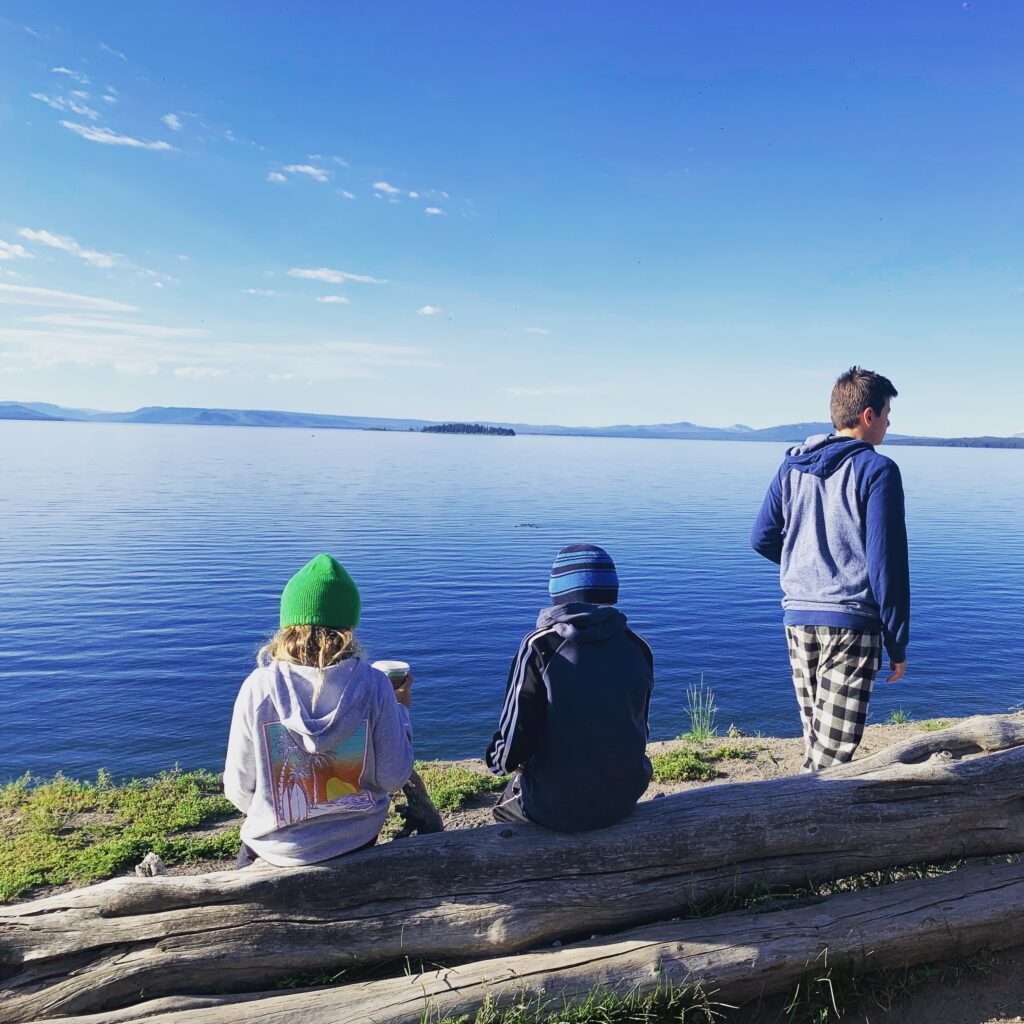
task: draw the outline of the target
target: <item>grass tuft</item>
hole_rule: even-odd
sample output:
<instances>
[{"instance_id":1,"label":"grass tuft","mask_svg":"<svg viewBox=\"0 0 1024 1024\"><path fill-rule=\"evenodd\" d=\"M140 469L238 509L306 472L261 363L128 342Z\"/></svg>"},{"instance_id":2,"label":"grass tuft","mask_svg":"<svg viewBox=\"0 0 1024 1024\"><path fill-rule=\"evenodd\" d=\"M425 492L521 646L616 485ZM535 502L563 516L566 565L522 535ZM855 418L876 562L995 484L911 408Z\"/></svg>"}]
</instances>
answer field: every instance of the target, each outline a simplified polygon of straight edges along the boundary
<instances>
[{"instance_id":1,"label":"grass tuft","mask_svg":"<svg viewBox=\"0 0 1024 1024\"><path fill-rule=\"evenodd\" d=\"M222 795L218 776L208 771L183 772L175 769L150 779L136 779L117 786L106 772L99 772L95 782L74 780L59 774L49 781L24 776L0 788L0 902L6 902L38 887L92 882L111 877L139 862L151 849L169 865L235 857L239 843L238 828L195 834L200 827L238 813Z\"/></svg>"},{"instance_id":2,"label":"grass tuft","mask_svg":"<svg viewBox=\"0 0 1024 1024\"><path fill-rule=\"evenodd\" d=\"M918 729L927 732L945 730L953 724L950 720L934 719L917 722Z\"/></svg>"},{"instance_id":3,"label":"grass tuft","mask_svg":"<svg viewBox=\"0 0 1024 1024\"><path fill-rule=\"evenodd\" d=\"M437 809L451 811L459 810L471 800L481 795L501 790L508 783L508 776L495 776L488 773L473 770L457 764L442 762L418 762L415 767Z\"/></svg>"},{"instance_id":4,"label":"grass tuft","mask_svg":"<svg viewBox=\"0 0 1024 1024\"><path fill-rule=\"evenodd\" d=\"M703 672L699 684L687 687L687 713L690 719L690 728L686 734L688 738L702 742L708 740L718 732L715 724L717 716L714 691L705 685Z\"/></svg>"},{"instance_id":5,"label":"grass tuft","mask_svg":"<svg viewBox=\"0 0 1024 1024\"><path fill-rule=\"evenodd\" d=\"M887 721L889 724L900 725L905 724L910 721L910 716L908 712L901 708L900 709L896 709L891 712Z\"/></svg>"}]
</instances>

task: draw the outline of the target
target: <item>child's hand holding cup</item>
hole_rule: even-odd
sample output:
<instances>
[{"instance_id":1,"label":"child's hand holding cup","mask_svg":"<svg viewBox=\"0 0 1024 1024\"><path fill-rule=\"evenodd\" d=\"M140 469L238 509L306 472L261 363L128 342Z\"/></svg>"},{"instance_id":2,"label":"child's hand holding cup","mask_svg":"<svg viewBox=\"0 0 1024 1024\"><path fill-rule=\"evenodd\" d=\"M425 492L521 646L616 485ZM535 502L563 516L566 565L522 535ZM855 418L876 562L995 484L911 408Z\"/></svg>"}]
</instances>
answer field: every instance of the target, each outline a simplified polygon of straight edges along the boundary
<instances>
[{"instance_id":1,"label":"child's hand holding cup","mask_svg":"<svg viewBox=\"0 0 1024 1024\"><path fill-rule=\"evenodd\" d=\"M380 660L373 663L371 667L380 671L387 675L394 689L396 700L408 708L411 704L411 687L413 680L409 664L403 661L395 660Z\"/></svg>"}]
</instances>

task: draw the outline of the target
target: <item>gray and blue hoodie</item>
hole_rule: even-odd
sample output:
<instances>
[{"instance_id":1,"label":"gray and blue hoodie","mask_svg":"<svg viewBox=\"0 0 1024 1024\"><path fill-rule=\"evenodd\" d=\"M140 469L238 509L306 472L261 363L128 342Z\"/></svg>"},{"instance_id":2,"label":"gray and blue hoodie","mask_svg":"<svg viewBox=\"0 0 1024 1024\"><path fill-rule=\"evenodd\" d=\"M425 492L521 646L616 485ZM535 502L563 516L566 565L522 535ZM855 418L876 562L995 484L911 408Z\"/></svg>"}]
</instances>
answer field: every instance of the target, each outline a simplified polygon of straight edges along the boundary
<instances>
[{"instance_id":1,"label":"gray and blue hoodie","mask_svg":"<svg viewBox=\"0 0 1024 1024\"><path fill-rule=\"evenodd\" d=\"M818 435L790 449L769 488L751 536L752 548L781 567L780 580L783 591L784 622L788 625L822 625L881 632L887 653L894 662L905 661L909 635L910 592L903 486L898 466L868 443L848 436Z\"/></svg>"},{"instance_id":2,"label":"gray and blue hoodie","mask_svg":"<svg viewBox=\"0 0 1024 1024\"><path fill-rule=\"evenodd\" d=\"M224 776L225 796L246 815L240 837L259 857L276 866L295 866L322 861L351 851L375 839L383 825L389 805L389 795L408 780L413 766L412 732L407 708L397 702L389 678L356 656L324 670L321 689L316 694L318 669L275 660L254 670L244 682L234 705Z\"/></svg>"}]
</instances>

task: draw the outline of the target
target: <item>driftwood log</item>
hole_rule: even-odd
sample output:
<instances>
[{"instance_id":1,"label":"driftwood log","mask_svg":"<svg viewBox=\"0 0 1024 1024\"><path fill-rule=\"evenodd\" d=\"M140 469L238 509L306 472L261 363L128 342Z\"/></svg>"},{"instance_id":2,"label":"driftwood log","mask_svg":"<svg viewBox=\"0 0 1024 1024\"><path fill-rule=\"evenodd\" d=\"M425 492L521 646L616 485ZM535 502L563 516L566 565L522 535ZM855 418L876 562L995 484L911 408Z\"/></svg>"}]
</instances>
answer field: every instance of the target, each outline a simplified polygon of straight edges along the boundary
<instances>
[{"instance_id":1,"label":"driftwood log","mask_svg":"<svg viewBox=\"0 0 1024 1024\"><path fill-rule=\"evenodd\" d=\"M903 882L819 900L810 905L652 925L599 940L551 950L476 962L425 974L282 994L268 993L258 996L162 999L133 1008L68 1019L66 1024L244 1024L257 1018L261 1024L400 1024L476 1012L486 1001L498 1007L521 1001L547 1001L554 1011L568 1001L585 999L594 989L643 995L666 985L696 985L713 1004L740 1005L763 996L790 991L803 979L828 977L831 969L864 971L921 964L967 955L980 949L1000 949L1024 943L1024 864L970 867L938 878Z\"/></svg>"},{"instance_id":2,"label":"driftwood log","mask_svg":"<svg viewBox=\"0 0 1024 1024\"><path fill-rule=\"evenodd\" d=\"M124 878L0 910L0 1022L90 1012L175 993L254 991L285 975L402 958L468 959L518 952L540 943L586 937L684 914L694 906L738 890L807 883L905 863L1024 851L1024 717L977 718L820 774L696 789L643 804L624 823L580 837L555 834L532 825L502 826L418 837L313 867L146 879Z\"/></svg>"}]
</instances>

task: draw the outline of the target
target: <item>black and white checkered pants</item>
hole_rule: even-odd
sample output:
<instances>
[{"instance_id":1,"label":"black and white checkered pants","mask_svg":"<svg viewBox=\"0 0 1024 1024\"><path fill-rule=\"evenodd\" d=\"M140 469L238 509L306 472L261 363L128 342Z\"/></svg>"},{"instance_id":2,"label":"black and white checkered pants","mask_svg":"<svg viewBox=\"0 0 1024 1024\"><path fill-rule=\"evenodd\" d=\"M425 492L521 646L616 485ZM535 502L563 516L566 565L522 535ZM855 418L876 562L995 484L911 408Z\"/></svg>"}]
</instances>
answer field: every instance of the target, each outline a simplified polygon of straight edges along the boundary
<instances>
[{"instance_id":1,"label":"black and white checkered pants","mask_svg":"<svg viewBox=\"0 0 1024 1024\"><path fill-rule=\"evenodd\" d=\"M802 770L808 772L826 768L833 764L850 761L862 737L874 678L881 664L881 638L879 633L828 626L785 626L792 673L802 720L805 752Z\"/></svg>"}]
</instances>

